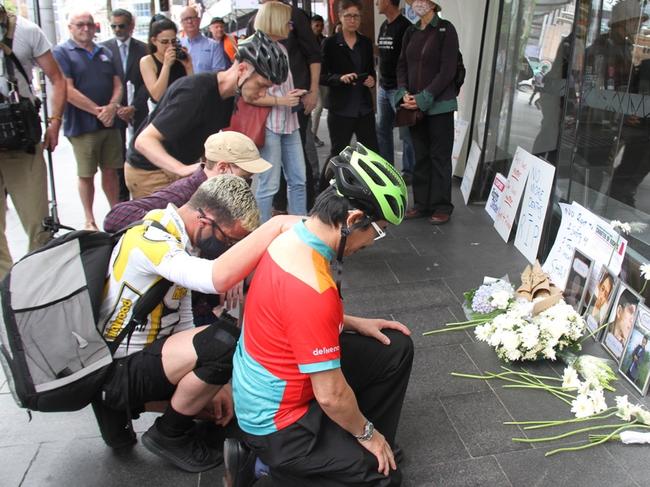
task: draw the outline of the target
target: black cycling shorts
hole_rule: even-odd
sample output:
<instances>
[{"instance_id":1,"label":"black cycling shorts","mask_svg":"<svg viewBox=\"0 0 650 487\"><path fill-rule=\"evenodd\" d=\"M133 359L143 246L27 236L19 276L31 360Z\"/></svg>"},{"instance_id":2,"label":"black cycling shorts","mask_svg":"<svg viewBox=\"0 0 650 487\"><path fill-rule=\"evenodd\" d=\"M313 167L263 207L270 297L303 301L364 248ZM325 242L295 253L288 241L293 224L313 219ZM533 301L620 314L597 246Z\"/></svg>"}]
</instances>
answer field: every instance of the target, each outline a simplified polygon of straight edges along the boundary
<instances>
[{"instance_id":1,"label":"black cycling shorts","mask_svg":"<svg viewBox=\"0 0 650 487\"><path fill-rule=\"evenodd\" d=\"M164 372L161 355L163 346L167 337L157 340L144 349L131 355L116 360L112 365L102 389L102 397L104 405L115 410L125 411L130 408L132 415L135 417L145 410L145 403L152 401L159 401L170 400L176 388L174 384L170 383Z\"/></svg>"}]
</instances>

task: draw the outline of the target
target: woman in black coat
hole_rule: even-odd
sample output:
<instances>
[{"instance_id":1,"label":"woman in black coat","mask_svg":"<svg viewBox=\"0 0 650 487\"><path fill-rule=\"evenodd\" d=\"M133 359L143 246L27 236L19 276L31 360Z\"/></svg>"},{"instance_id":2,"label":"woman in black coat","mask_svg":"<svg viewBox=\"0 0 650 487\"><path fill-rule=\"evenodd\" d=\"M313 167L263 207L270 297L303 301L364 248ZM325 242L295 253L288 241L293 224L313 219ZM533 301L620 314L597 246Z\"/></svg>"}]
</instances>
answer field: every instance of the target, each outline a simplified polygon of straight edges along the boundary
<instances>
[{"instance_id":1,"label":"woman in black coat","mask_svg":"<svg viewBox=\"0 0 650 487\"><path fill-rule=\"evenodd\" d=\"M375 84L375 74L372 43L370 39L357 32L361 19L361 4L354 0L342 0L339 5L338 13L342 26L341 32L325 39L322 46L321 84L329 87L328 127L331 141L331 150L330 157L337 155L350 143L353 134L356 134L357 141L374 151L378 151L373 103L371 90Z\"/></svg>"}]
</instances>

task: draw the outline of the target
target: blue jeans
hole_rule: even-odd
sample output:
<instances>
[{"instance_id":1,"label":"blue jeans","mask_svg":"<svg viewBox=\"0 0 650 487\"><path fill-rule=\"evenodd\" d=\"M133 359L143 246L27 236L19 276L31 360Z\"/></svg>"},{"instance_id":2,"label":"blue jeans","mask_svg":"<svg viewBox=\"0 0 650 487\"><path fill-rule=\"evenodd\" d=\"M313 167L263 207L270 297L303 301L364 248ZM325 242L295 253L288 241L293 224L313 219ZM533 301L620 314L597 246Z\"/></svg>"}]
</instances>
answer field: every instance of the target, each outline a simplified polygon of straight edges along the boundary
<instances>
[{"instance_id":1,"label":"blue jeans","mask_svg":"<svg viewBox=\"0 0 650 487\"><path fill-rule=\"evenodd\" d=\"M269 220L272 212L273 198L280 186L280 176L283 171L287 182L288 212L295 215L306 215L306 170L299 129L289 134L277 134L266 128L265 133L265 143L260 152L261 157L271 163L271 169L257 175L257 187L255 196L259 206L262 222Z\"/></svg>"},{"instance_id":2,"label":"blue jeans","mask_svg":"<svg viewBox=\"0 0 650 487\"><path fill-rule=\"evenodd\" d=\"M386 90L379 86L377 97L377 135L380 155L388 161L394 164L394 148L393 135L395 112L395 107L393 103L393 98L397 90L395 89ZM403 143L403 147L402 168L403 172L412 173L415 162L415 157L409 129L401 126L398 133Z\"/></svg>"}]
</instances>

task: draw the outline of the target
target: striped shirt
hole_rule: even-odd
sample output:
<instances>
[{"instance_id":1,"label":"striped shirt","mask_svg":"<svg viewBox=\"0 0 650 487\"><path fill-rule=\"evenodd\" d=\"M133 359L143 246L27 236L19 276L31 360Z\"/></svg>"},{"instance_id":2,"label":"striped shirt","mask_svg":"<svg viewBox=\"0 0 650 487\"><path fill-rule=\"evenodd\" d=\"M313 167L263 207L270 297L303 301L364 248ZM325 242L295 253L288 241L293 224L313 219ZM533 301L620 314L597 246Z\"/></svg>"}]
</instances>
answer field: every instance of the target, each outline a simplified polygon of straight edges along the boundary
<instances>
[{"instance_id":1,"label":"striped shirt","mask_svg":"<svg viewBox=\"0 0 650 487\"><path fill-rule=\"evenodd\" d=\"M277 134L290 134L299 129L299 125L297 113L293 112L291 107L283 106L273 106L266 122L266 128ZM294 89L293 78L290 70L288 76L285 82L279 85L274 85L267 90L268 96L282 97L287 95L290 91ZM288 57L287 49L281 44L275 43L284 53Z\"/></svg>"}]
</instances>

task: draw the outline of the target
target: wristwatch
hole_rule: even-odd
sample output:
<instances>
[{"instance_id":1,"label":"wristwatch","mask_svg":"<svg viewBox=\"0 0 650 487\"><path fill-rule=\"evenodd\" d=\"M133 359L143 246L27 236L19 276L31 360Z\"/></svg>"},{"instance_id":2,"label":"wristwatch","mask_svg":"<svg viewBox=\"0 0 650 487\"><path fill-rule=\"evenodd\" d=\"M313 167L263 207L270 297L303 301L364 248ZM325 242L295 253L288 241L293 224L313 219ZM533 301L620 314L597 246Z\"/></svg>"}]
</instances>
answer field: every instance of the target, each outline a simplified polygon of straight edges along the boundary
<instances>
[{"instance_id":1,"label":"wristwatch","mask_svg":"<svg viewBox=\"0 0 650 487\"><path fill-rule=\"evenodd\" d=\"M374 427L373 423L368 420L366 420L363 433L360 435L354 435L357 440L362 441L369 441L372 437L374 433Z\"/></svg>"}]
</instances>

